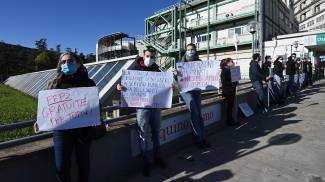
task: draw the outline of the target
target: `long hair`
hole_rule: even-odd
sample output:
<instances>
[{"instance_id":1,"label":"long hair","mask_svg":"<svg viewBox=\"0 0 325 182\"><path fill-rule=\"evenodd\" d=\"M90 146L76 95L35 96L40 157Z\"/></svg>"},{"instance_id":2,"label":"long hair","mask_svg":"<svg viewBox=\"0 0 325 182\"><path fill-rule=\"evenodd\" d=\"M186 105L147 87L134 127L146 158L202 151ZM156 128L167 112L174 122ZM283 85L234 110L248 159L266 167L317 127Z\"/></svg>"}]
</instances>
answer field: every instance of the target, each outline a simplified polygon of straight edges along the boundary
<instances>
[{"instance_id":1,"label":"long hair","mask_svg":"<svg viewBox=\"0 0 325 182\"><path fill-rule=\"evenodd\" d=\"M82 62L77 55L71 52L65 52L60 55L56 69L56 74L53 80L48 84L48 88L51 89L57 88L60 83L61 85L62 80L64 76L64 74L61 69L61 65L62 65L61 61L63 57L63 56L68 55L72 56L75 60L80 66L78 69L84 69Z\"/></svg>"},{"instance_id":2,"label":"long hair","mask_svg":"<svg viewBox=\"0 0 325 182\"><path fill-rule=\"evenodd\" d=\"M227 65L229 62L233 62L233 59L228 57L229 58L222 59L220 63L221 70L222 69L224 69Z\"/></svg>"}]
</instances>

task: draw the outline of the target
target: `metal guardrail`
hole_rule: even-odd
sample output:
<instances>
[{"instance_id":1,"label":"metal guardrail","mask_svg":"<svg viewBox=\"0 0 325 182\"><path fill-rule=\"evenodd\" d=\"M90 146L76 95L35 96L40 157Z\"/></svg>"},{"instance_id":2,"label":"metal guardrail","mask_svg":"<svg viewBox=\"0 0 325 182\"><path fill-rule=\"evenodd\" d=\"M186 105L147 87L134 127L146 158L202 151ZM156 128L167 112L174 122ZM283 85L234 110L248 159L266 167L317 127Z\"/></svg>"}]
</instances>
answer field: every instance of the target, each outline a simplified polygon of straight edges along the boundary
<instances>
[{"instance_id":1,"label":"metal guardrail","mask_svg":"<svg viewBox=\"0 0 325 182\"><path fill-rule=\"evenodd\" d=\"M46 139L52 137L52 132L47 132L45 133L40 133L35 135L29 136L24 137L11 140L2 142L0 144L0 149L2 149L20 145L40 140ZM23 121L11 124L4 125L0 125L0 133L4 132L8 132L24 128L31 127L32 127L36 120L30 120L26 121ZM120 117L111 118L104 120L104 124L111 124L120 121L133 118L136 116L136 113L131 113L131 114L119 116ZM202 100L211 99L209 98L219 97L221 96L220 91L221 90L215 90L211 91L206 91L202 92ZM173 101L178 101L178 103L176 103L172 104L172 108L178 107L184 105L185 103L181 101L180 100L181 96L179 95L175 95L177 96L173 96ZM112 111L117 110L121 109L120 106L107 106L100 109L104 112L114 112ZM244 82L239 85L238 91L242 91L244 90L251 89L251 87L250 82ZM246 87L245 88L246 85L250 85Z\"/></svg>"}]
</instances>

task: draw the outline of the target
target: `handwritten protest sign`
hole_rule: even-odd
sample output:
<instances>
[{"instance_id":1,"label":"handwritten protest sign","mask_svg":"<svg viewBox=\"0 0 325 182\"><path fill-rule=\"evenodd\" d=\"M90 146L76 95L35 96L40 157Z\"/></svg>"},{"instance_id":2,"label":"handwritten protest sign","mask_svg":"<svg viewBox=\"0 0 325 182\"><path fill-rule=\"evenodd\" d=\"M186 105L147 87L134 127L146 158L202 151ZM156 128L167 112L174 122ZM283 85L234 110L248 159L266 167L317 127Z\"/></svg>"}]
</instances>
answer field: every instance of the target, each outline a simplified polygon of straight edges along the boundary
<instances>
[{"instance_id":1,"label":"handwritten protest sign","mask_svg":"<svg viewBox=\"0 0 325 182\"><path fill-rule=\"evenodd\" d=\"M240 70L240 66L235 66L230 69L231 73L231 78L232 82L236 82L240 80L241 76Z\"/></svg>"},{"instance_id":2,"label":"handwritten protest sign","mask_svg":"<svg viewBox=\"0 0 325 182\"><path fill-rule=\"evenodd\" d=\"M81 88L61 89L56 89L41 91L39 93L38 100L37 123L40 131L44 131L59 130L67 129L78 128L96 125L100 125L100 119L99 102L98 91L97 87L79 87Z\"/></svg>"},{"instance_id":3,"label":"handwritten protest sign","mask_svg":"<svg viewBox=\"0 0 325 182\"><path fill-rule=\"evenodd\" d=\"M164 72L134 71L136 70L122 70L122 76L121 83L125 88L121 94L121 107L126 107L149 108L171 108L173 91L172 92L173 75L172 73Z\"/></svg>"},{"instance_id":4,"label":"handwritten protest sign","mask_svg":"<svg viewBox=\"0 0 325 182\"><path fill-rule=\"evenodd\" d=\"M215 89L219 88L220 72L221 74L220 66L220 62L216 60L211 60L213 61L203 61L185 62L177 63L177 74L179 87L181 90L181 92L185 92L193 90L206 90Z\"/></svg>"}]
</instances>

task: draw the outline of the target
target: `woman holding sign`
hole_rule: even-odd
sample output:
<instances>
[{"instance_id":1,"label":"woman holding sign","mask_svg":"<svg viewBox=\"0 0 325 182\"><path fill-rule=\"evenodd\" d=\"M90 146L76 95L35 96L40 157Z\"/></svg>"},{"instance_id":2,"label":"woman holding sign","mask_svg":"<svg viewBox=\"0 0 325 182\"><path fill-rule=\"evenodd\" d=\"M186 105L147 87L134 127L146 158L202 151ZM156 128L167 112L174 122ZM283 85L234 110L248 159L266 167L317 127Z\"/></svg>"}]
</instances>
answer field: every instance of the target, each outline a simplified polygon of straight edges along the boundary
<instances>
[{"instance_id":1,"label":"woman holding sign","mask_svg":"<svg viewBox=\"0 0 325 182\"><path fill-rule=\"evenodd\" d=\"M89 138L90 130L89 126L83 128L60 130L55 130L53 133L53 138L55 155L56 173L57 181L63 182L71 181L70 176L70 171L72 152L75 151L76 160L78 165L78 182L88 182L90 161L89 156L91 139ZM62 54L61 53L57 67L57 72L56 76L53 81L49 85L49 89L64 89L78 87L91 87L96 86L95 82L88 78L88 74L87 70L83 65L78 57L72 53L67 52ZM35 131L37 132L39 126L35 125Z\"/></svg>"},{"instance_id":2,"label":"woman holding sign","mask_svg":"<svg viewBox=\"0 0 325 182\"><path fill-rule=\"evenodd\" d=\"M149 126L151 129L151 134L153 145L153 149L154 161L158 166L166 169L167 165L161 156L160 151L160 141L159 137L161 117L160 114L160 109L156 108L137 108L136 115L136 120L138 128L138 141L142 156L144 161L144 165L143 172L145 176L149 176L151 171L151 166L148 154L148 140L150 135L149 130ZM156 55L155 49L151 48L147 48L149 49L144 50L144 57L138 57L136 61L137 63L135 70L145 71L160 72L159 66L155 62L155 53ZM118 83L117 88L118 91L122 91L125 87Z\"/></svg>"},{"instance_id":3,"label":"woman holding sign","mask_svg":"<svg viewBox=\"0 0 325 182\"><path fill-rule=\"evenodd\" d=\"M201 149L209 148L211 145L205 140L204 129L204 121L202 116L201 105L201 91L199 90L191 90L193 91L183 92L182 91L181 96L186 104L191 114L191 120L192 132L195 142L196 146ZM180 61L180 62L201 61L198 57L195 44L191 43L186 46L186 52L185 54Z\"/></svg>"},{"instance_id":4,"label":"woman holding sign","mask_svg":"<svg viewBox=\"0 0 325 182\"><path fill-rule=\"evenodd\" d=\"M221 60L220 66L222 70L221 75L222 91L222 95L225 99L227 105L226 110L227 115L226 124L230 126L233 126L237 124L237 123L234 122L233 117L233 109L236 92L236 87L238 84L238 82L232 82L231 75L231 68L234 67L234 63L232 59L231 58L228 58Z\"/></svg>"}]
</instances>

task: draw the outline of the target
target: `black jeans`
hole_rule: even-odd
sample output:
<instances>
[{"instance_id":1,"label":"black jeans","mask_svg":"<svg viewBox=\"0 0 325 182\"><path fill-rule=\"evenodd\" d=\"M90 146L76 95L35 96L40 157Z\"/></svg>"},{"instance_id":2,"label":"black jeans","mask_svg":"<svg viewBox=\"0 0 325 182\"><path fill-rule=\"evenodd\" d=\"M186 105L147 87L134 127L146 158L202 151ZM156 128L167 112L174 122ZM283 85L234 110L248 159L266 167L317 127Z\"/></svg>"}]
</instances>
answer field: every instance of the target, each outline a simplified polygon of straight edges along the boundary
<instances>
[{"instance_id":1,"label":"black jeans","mask_svg":"<svg viewBox=\"0 0 325 182\"><path fill-rule=\"evenodd\" d=\"M226 120L226 124L229 125L234 124L233 115L233 111L235 96L236 92L234 91L226 91L228 92L224 92L223 95L225 97L226 107L226 114L227 116Z\"/></svg>"},{"instance_id":2,"label":"black jeans","mask_svg":"<svg viewBox=\"0 0 325 182\"><path fill-rule=\"evenodd\" d=\"M73 150L75 150L76 158L78 169L78 182L88 182L89 174L90 156L89 158L90 152L90 141L83 141L80 136L76 133L65 131L54 131L53 136L54 147L55 153L56 175L58 182L70 182L71 180L70 174L71 166L71 159Z\"/></svg>"}]
</instances>

